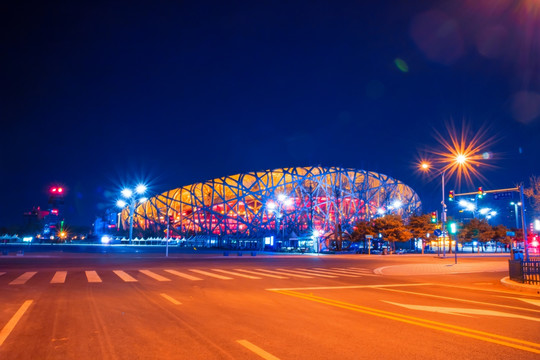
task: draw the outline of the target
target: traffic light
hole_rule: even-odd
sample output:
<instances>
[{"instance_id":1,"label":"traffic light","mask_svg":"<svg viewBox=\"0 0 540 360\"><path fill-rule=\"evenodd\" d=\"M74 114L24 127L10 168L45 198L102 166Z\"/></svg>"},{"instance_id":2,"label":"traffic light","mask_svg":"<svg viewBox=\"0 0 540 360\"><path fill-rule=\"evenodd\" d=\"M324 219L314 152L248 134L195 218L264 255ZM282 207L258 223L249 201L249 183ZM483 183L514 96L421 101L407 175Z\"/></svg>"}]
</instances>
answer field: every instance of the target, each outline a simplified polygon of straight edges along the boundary
<instances>
[{"instance_id":1,"label":"traffic light","mask_svg":"<svg viewBox=\"0 0 540 360\"><path fill-rule=\"evenodd\" d=\"M454 192L453 190L449 192L449 201L454 201Z\"/></svg>"},{"instance_id":2,"label":"traffic light","mask_svg":"<svg viewBox=\"0 0 540 360\"><path fill-rule=\"evenodd\" d=\"M483 198L484 193L482 187L479 187L478 190L478 197L479 199Z\"/></svg>"},{"instance_id":3,"label":"traffic light","mask_svg":"<svg viewBox=\"0 0 540 360\"><path fill-rule=\"evenodd\" d=\"M437 221L437 214L436 212L432 212L431 215L431 221L432 223L436 223Z\"/></svg>"},{"instance_id":4,"label":"traffic light","mask_svg":"<svg viewBox=\"0 0 540 360\"><path fill-rule=\"evenodd\" d=\"M455 222L451 222L448 227L449 227L449 230L450 234L456 234L457 232L457 226Z\"/></svg>"}]
</instances>

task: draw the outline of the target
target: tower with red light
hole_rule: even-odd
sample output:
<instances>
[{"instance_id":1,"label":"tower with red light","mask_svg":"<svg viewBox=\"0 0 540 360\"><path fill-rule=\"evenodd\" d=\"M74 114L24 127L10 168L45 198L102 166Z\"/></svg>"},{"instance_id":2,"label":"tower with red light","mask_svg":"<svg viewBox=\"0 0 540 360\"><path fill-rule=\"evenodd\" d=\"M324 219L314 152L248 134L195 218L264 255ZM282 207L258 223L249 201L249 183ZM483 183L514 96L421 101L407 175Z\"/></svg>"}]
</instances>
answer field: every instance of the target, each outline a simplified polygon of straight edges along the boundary
<instances>
[{"instance_id":1,"label":"tower with red light","mask_svg":"<svg viewBox=\"0 0 540 360\"><path fill-rule=\"evenodd\" d=\"M43 233L44 237L48 238L55 237L58 232L63 230L63 206L64 202L65 188L61 186L51 186L48 192L49 198L48 202L49 206L48 213L45 217Z\"/></svg>"}]
</instances>

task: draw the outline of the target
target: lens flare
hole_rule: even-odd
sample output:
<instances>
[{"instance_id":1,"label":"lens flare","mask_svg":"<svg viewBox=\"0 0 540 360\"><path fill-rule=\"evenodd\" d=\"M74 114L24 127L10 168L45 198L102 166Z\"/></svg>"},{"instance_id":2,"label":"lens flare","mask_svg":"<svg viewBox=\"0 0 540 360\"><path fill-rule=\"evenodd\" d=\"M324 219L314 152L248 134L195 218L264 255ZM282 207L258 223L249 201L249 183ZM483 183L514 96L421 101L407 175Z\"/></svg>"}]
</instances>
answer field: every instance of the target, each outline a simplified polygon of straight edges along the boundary
<instances>
[{"instance_id":1,"label":"lens flare","mask_svg":"<svg viewBox=\"0 0 540 360\"><path fill-rule=\"evenodd\" d=\"M478 131L474 132L464 122L459 132L453 123L446 125L446 131L444 134L435 130L435 137L441 148L436 150L428 150L431 159L423 158L419 160L418 167L422 172L427 173L433 176L437 176L444 172L448 180L455 175L456 186L460 187L463 180L469 185L473 185L473 179L487 180L478 170L479 167L496 167L493 165L485 162L485 160L493 158L493 153L489 152L490 156L486 158L487 148L493 145L496 141L494 137L489 137L487 128L483 127Z\"/></svg>"},{"instance_id":2,"label":"lens flare","mask_svg":"<svg viewBox=\"0 0 540 360\"><path fill-rule=\"evenodd\" d=\"M486 163L483 155L491 145L495 144L495 137L488 137L488 130L484 127L473 133L469 126L463 124L459 133L454 124L446 124L447 134L444 135L437 131L434 133L437 140L444 150L432 152L435 157L434 161L438 164L441 171L445 171L448 177L455 175L457 184L460 185L463 178L467 184L473 185L473 178L477 178L483 180L487 179L476 169L479 167L494 167L494 165Z\"/></svg>"}]
</instances>

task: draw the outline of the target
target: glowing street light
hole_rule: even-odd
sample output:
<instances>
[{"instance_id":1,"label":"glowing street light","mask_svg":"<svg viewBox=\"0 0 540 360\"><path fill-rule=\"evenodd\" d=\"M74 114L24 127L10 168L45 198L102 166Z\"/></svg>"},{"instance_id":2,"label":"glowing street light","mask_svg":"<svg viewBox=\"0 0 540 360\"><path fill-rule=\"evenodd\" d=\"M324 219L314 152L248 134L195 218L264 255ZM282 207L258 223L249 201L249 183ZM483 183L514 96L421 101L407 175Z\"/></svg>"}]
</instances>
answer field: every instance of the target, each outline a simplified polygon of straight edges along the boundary
<instances>
[{"instance_id":1,"label":"glowing street light","mask_svg":"<svg viewBox=\"0 0 540 360\"><path fill-rule=\"evenodd\" d=\"M514 205L515 215L516 225L516 229L520 229L518 217L518 212L517 207L522 205L522 203L520 202L512 202L509 204Z\"/></svg>"},{"instance_id":2,"label":"glowing street light","mask_svg":"<svg viewBox=\"0 0 540 360\"><path fill-rule=\"evenodd\" d=\"M127 200L121 199L117 200L116 205L120 208L125 208L128 204L129 200L129 219L130 223L129 238L129 243L132 244L133 227L134 215L135 207L139 204L144 202L148 199L144 197L138 198L134 197L134 192L139 195L143 195L147 191L147 187L143 184L140 184L135 187L135 191L129 188L125 188L121 190L121 195Z\"/></svg>"},{"instance_id":3,"label":"glowing street light","mask_svg":"<svg viewBox=\"0 0 540 360\"><path fill-rule=\"evenodd\" d=\"M445 199L445 174L452 176L455 172L459 184L463 176L467 181L472 182L471 175L481 176L476 167L483 164L482 160L486 158L482 156L484 148L493 141L492 137L486 140L486 129L477 131L471 138L469 128L463 127L460 137L454 127L448 129L448 136L436 132L436 138L445 150L441 151L434 151L433 154L437 156L436 162L440 165L438 168L433 167L428 161L422 161L419 165L420 170L426 172L432 168L441 175L442 201L441 200L442 210L441 218L443 234L443 240L445 237L446 208ZM456 242L455 260L457 264L457 240ZM443 248L443 256L445 256L446 245Z\"/></svg>"},{"instance_id":4,"label":"glowing street light","mask_svg":"<svg viewBox=\"0 0 540 360\"><path fill-rule=\"evenodd\" d=\"M289 197L283 193L277 194L277 201L271 201L267 202L266 206L269 212L276 214L276 234L279 230L279 227L280 223L279 223L284 214L284 208L288 208L294 205L293 199ZM283 226L282 233L282 242L285 238L284 231L285 233L285 226Z\"/></svg>"}]
</instances>

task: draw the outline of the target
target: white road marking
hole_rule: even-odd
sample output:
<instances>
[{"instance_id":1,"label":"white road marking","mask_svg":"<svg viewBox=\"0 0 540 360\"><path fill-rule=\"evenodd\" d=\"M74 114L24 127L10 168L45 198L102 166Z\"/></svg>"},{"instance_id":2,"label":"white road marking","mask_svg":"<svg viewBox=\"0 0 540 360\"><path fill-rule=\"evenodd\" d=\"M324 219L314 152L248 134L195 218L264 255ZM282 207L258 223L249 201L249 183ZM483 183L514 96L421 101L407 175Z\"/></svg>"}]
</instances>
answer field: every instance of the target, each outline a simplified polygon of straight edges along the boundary
<instances>
[{"instance_id":1,"label":"white road marking","mask_svg":"<svg viewBox=\"0 0 540 360\"><path fill-rule=\"evenodd\" d=\"M372 271L373 270L368 269L344 268L332 268L336 270L349 272L354 274L358 274L364 276L375 276Z\"/></svg>"},{"instance_id":2,"label":"white road marking","mask_svg":"<svg viewBox=\"0 0 540 360\"><path fill-rule=\"evenodd\" d=\"M253 352L258 355L264 359L269 360L279 360L279 358L278 358L246 340L237 340L238 343Z\"/></svg>"},{"instance_id":3,"label":"white road marking","mask_svg":"<svg viewBox=\"0 0 540 360\"><path fill-rule=\"evenodd\" d=\"M181 302L180 302L168 295L164 293L159 294L164 298L171 302L172 303L176 305L181 305Z\"/></svg>"},{"instance_id":4,"label":"white road marking","mask_svg":"<svg viewBox=\"0 0 540 360\"><path fill-rule=\"evenodd\" d=\"M233 278L228 277L217 274L211 273L206 271L194 269L189 269L189 271L195 272L200 274L215 278L225 280L233 280Z\"/></svg>"},{"instance_id":5,"label":"white road marking","mask_svg":"<svg viewBox=\"0 0 540 360\"><path fill-rule=\"evenodd\" d=\"M336 278L339 276L323 274L319 272L307 269L301 268L297 268L294 270L288 270L286 271L297 272L299 271L302 274L306 274L319 277L332 278Z\"/></svg>"},{"instance_id":6,"label":"white road marking","mask_svg":"<svg viewBox=\"0 0 540 360\"><path fill-rule=\"evenodd\" d=\"M302 278L314 278L311 276L303 275L288 273L290 274L287 274L283 272L269 270L263 269L256 269L254 270L271 273L272 274L285 275L293 277Z\"/></svg>"},{"instance_id":7,"label":"white road marking","mask_svg":"<svg viewBox=\"0 0 540 360\"><path fill-rule=\"evenodd\" d=\"M0 345L1 347L3 343L12 331L31 304L32 304L33 300L26 300L17 311L4 327L2 329L0 332Z\"/></svg>"},{"instance_id":8,"label":"white road marking","mask_svg":"<svg viewBox=\"0 0 540 360\"><path fill-rule=\"evenodd\" d=\"M218 269L212 269L213 271L220 272L222 273L240 277L251 279L260 279L262 278L258 277L250 275L243 274L236 272L224 270Z\"/></svg>"},{"instance_id":9,"label":"white road marking","mask_svg":"<svg viewBox=\"0 0 540 360\"><path fill-rule=\"evenodd\" d=\"M5 272L0 272L0 276L1 276L7 273Z\"/></svg>"},{"instance_id":10,"label":"white road marking","mask_svg":"<svg viewBox=\"0 0 540 360\"><path fill-rule=\"evenodd\" d=\"M540 312L540 310L537 310L519 307L507 305L493 303L483 302L472 300L457 298L438 295L422 293L415 292L395 289L384 288L380 288L380 290L409 294L427 297L443 299L448 300L468 303L485 305L506 308L510 309L523 310L533 312Z\"/></svg>"},{"instance_id":11,"label":"white road marking","mask_svg":"<svg viewBox=\"0 0 540 360\"><path fill-rule=\"evenodd\" d=\"M199 281L203 280L203 279L187 274L173 270L164 270L164 271L180 277L190 280L195 281Z\"/></svg>"},{"instance_id":12,"label":"white road marking","mask_svg":"<svg viewBox=\"0 0 540 360\"><path fill-rule=\"evenodd\" d=\"M288 290L292 291L311 290L331 290L350 289L373 288L397 287L425 286L432 286L436 284L430 283L416 283L414 284L397 284L375 285L362 285L340 286L314 287L308 287L286 288L270 288L265 290L272 291L283 291Z\"/></svg>"},{"instance_id":13,"label":"white road marking","mask_svg":"<svg viewBox=\"0 0 540 360\"><path fill-rule=\"evenodd\" d=\"M143 274L152 278L158 281L162 282L167 281L171 281L170 279L153 272L149 270L139 270L139 272L143 273Z\"/></svg>"},{"instance_id":14,"label":"white road marking","mask_svg":"<svg viewBox=\"0 0 540 360\"><path fill-rule=\"evenodd\" d=\"M516 297L500 296L501 297L510 299L514 299L522 301L532 305L539 306L540 308L540 300L535 299L523 298Z\"/></svg>"},{"instance_id":15,"label":"white road marking","mask_svg":"<svg viewBox=\"0 0 540 360\"><path fill-rule=\"evenodd\" d=\"M343 271L329 269L319 268L313 268L312 272L313 271L319 271L323 273L323 274L336 275L346 277L353 277L357 278L358 277L362 277L359 275L354 275L349 272L350 273L347 273Z\"/></svg>"},{"instance_id":16,"label":"white road marking","mask_svg":"<svg viewBox=\"0 0 540 360\"><path fill-rule=\"evenodd\" d=\"M65 283L65 280L67 275L67 271L56 271L55 275L53 277L50 282L52 284Z\"/></svg>"},{"instance_id":17,"label":"white road marking","mask_svg":"<svg viewBox=\"0 0 540 360\"><path fill-rule=\"evenodd\" d=\"M287 277L276 275L260 272L248 270L238 269L234 269L237 271L239 271L251 274L258 275L266 277L276 278L281 279L287 279Z\"/></svg>"},{"instance_id":18,"label":"white road marking","mask_svg":"<svg viewBox=\"0 0 540 360\"><path fill-rule=\"evenodd\" d=\"M101 283L102 281L96 271L85 271L88 282L93 283Z\"/></svg>"},{"instance_id":19,"label":"white road marking","mask_svg":"<svg viewBox=\"0 0 540 360\"><path fill-rule=\"evenodd\" d=\"M493 310L475 309L460 308L442 307L416 305L402 304L383 300L383 302L406 308L414 310L426 311L438 313L443 313L453 315L464 316L475 315L494 316L512 318L522 319L540 322L540 318L502 312Z\"/></svg>"},{"instance_id":20,"label":"white road marking","mask_svg":"<svg viewBox=\"0 0 540 360\"><path fill-rule=\"evenodd\" d=\"M288 275L293 276L292 274L298 274L310 276L315 277L332 277L319 274L313 273L308 273L304 271L299 271L287 269L279 268L276 270L278 270Z\"/></svg>"},{"instance_id":21,"label":"white road marking","mask_svg":"<svg viewBox=\"0 0 540 360\"><path fill-rule=\"evenodd\" d=\"M25 272L25 273L21 275L17 278L10 282L9 285L20 285L24 284L38 272Z\"/></svg>"},{"instance_id":22,"label":"white road marking","mask_svg":"<svg viewBox=\"0 0 540 360\"><path fill-rule=\"evenodd\" d=\"M113 272L125 282L137 282L138 280L134 278L130 275L125 272L126 271L118 270L113 270Z\"/></svg>"}]
</instances>

